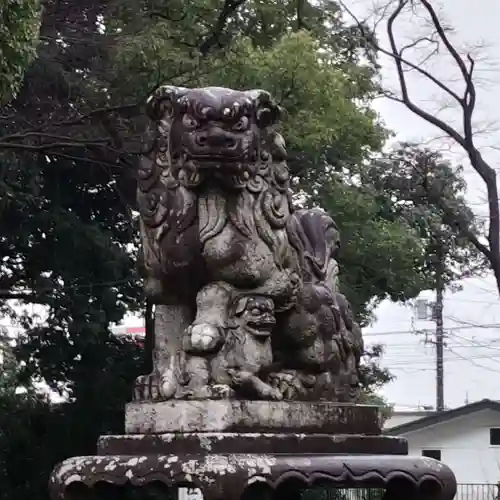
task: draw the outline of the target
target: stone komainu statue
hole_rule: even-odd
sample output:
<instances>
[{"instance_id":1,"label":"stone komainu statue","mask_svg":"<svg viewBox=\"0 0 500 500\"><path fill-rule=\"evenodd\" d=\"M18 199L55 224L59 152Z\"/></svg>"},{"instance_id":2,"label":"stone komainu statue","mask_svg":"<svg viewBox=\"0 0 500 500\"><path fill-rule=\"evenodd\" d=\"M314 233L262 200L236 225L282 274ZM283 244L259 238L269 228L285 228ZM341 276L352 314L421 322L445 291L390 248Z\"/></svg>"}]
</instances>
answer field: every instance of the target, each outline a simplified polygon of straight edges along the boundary
<instances>
[{"instance_id":1,"label":"stone komainu statue","mask_svg":"<svg viewBox=\"0 0 500 500\"><path fill-rule=\"evenodd\" d=\"M339 234L333 220L321 210L293 210L284 141L274 128L282 112L268 93L260 90L238 91L222 88L189 89L161 86L148 101L148 113L152 123L147 153L143 157L138 174L138 197L146 292L156 305L153 373L140 377L136 382L135 399L193 398L302 399L353 401L358 391L358 369L362 346L360 331L353 319L348 302L338 293L336 253L339 245Z\"/></svg>"}]
</instances>

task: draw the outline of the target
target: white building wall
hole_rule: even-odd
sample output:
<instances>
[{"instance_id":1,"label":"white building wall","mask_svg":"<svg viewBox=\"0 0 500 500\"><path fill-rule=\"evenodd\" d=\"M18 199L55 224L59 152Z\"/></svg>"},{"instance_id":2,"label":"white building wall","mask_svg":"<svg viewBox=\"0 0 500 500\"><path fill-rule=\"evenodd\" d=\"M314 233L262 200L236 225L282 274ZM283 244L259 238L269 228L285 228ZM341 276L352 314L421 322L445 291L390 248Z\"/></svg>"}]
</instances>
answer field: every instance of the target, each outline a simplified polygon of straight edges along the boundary
<instances>
[{"instance_id":1,"label":"white building wall","mask_svg":"<svg viewBox=\"0 0 500 500\"><path fill-rule=\"evenodd\" d=\"M500 427L500 413L489 410L485 410L470 415L458 418L420 430L401 435L408 440L410 455L422 455L422 449L441 449L441 460L452 469L456 476L458 483L485 483L496 484L500 482L500 446L490 446L490 427Z\"/></svg>"}]
</instances>

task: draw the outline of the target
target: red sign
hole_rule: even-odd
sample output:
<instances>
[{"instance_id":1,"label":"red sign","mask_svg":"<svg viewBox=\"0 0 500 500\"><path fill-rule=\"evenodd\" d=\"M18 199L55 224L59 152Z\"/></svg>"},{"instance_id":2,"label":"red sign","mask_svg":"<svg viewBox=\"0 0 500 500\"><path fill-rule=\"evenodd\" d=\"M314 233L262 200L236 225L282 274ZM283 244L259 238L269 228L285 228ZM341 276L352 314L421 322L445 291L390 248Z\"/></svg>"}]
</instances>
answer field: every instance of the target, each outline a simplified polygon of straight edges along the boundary
<instances>
[{"instance_id":1,"label":"red sign","mask_svg":"<svg viewBox=\"0 0 500 500\"><path fill-rule=\"evenodd\" d=\"M138 334L145 335L145 327L127 327L126 329L126 333L129 334Z\"/></svg>"}]
</instances>

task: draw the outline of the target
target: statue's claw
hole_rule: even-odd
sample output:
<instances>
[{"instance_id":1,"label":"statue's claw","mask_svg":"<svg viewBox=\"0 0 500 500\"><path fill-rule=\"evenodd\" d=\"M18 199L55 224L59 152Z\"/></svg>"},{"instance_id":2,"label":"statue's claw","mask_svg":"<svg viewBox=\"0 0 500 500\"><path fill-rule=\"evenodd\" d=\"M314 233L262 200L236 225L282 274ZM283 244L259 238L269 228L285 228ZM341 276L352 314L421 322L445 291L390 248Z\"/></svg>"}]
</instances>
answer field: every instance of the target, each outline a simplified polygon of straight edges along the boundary
<instances>
[{"instance_id":1,"label":"statue's claw","mask_svg":"<svg viewBox=\"0 0 500 500\"><path fill-rule=\"evenodd\" d=\"M195 352L208 352L216 349L221 340L221 335L220 328L209 324L201 323L203 324L196 324L188 327L186 334L189 340L189 349Z\"/></svg>"}]
</instances>

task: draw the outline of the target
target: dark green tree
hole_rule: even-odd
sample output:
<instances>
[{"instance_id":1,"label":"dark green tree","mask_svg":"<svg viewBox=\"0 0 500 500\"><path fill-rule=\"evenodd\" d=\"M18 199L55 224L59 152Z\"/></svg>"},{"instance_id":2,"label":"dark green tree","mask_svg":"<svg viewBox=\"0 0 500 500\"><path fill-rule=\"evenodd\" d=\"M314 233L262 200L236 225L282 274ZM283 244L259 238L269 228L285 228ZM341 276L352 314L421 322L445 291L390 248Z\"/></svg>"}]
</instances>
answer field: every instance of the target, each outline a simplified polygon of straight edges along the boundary
<instances>
[{"instance_id":1,"label":"dark green tree","mask_svg":"<svg viewBox=\"0 0 500 500\"><path fill-rule=\"evenodd\" d=\"M341 236L341 246L339 257L341 290L350 301L359 321L363 325L370 320L370 313L379 302L387 298L397 301L403 301L415 296L430 285L425 275L421 272L425 250L417 232L408 222L401 218L388 219L382 211L379 193L373 184L361 184L354 174L333 174L330 183L324 185L317 190L311 201L320 205L335 217Z\"/></svg>"},{"instance_id":2,"label":"dark green tree","mask_svg":"<svg viewBox=\"0 0 500 500\"><path fill-rule=\"evenodd\" d=\"M465 182L462 168L446 161L440 153L411 143L403 143L396 148L373 159L361 172L361 183L373 191L376 204L379 208L379 217L388 224L404 221L418 242L418 251L423 253L414 261L419 279L417 287L426 286L441 295L446 288L453 290L459 288L461 279L486 273L488 263L484 256L471 241L469 235L463 233L461 228L467 227L467 231L479 238L482 227L465 199ZM381 386L392 378L389 372L379 367L378 360L382 352L381 346L375 346L365 357L365 363L362 368L363 386L368 389L364 396L367 402L384 403L373 396ZM415 249L408 247L409 257Z\"/></svg>"},{"instance_id":3,"label":"dark green tree","mask_svg":"<svg viewBox=\"0 0 500 500\"><path fill-rule=\"evenodd\" d=\"M384 351L384 347L378 343L364 348L366 349L360 367L360 374L362 390L360 397L360 403L378 406L381 408L381 415L383 420L389 418L392 412L392 407L380 393L380 389L386 384L390 382L395 378L387 368L380 366L381 357Z\"/></svg>"},{"instance_id":4,"label":"dark green tree","mask_svg":"<svg viewBox=\"0 0 500 500\"><path fill-rule=\"evenodd\" d=\"M41 0L3 0L0 4L0 104L4 104L15 96L22 82L25 70L34 59L36 55L36 48L38 41L41 13Z\"/></svg>"},{"instance_id":5,"label":"dark green tree","mask_svg":"<svg viewBox=\"0 0 500 500\"><path fill-rule=\"evenodd\" d=\"M425 251L424 267L420 271L429 283L435 284L438 264L442 263L442 279L444 286L456 287L460 279L484 273L488 266L484 256L471 241L468 234L464 234L461 228L467 227L469 232L477 237L481 234L482 226L465 199L466 186L461 165L455 166L445 159L440 152L409 143L405 143L374 160L363 172L365 182L375 187L382 216L388 220L404 220L416 231Z\"/></svg>"}]
</instances>

